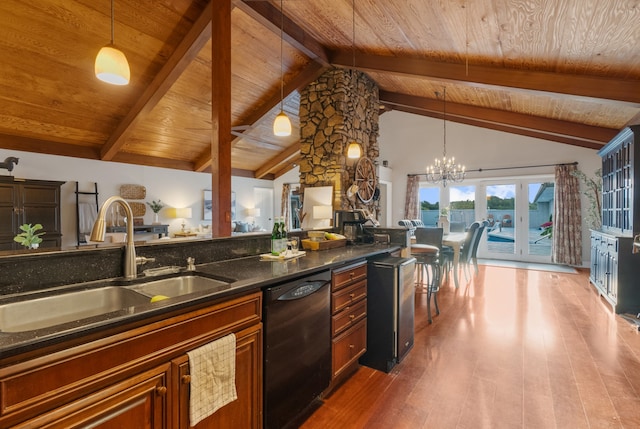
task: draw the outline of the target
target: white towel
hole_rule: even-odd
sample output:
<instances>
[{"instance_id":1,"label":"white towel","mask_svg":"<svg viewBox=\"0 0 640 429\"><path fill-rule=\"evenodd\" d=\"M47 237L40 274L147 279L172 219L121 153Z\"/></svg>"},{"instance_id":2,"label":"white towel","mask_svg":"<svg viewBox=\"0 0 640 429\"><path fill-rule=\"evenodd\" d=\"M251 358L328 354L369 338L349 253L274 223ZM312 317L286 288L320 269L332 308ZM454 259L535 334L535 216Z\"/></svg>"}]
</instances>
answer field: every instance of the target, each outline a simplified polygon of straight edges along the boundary
<instances>
[{"instance_id":1,"label":"white towel","mask_svg":"<svg viewBox=\"0 0 640 429\"><path fill-rule=\"evenodd\" d=\"M96 220L97 216L97 210L95 204L83 203L79 203L78 208L78 213L79 217L78 221L81 233L90 233Z\"/></svg>"},{"instance_id":2,"label":"white towel","mask_svg":"<svg viewBox=\"0 0 640 429\"><path fill-rule=\"evenodd\" d=\"M190 426L194 426L207 417L211 415L223 406L237 399L237 395L235 383L235 373L236 339L234 333L188 352L191 381L190 386L190 408L189 412Z\"/></svg>"}]
</instances>

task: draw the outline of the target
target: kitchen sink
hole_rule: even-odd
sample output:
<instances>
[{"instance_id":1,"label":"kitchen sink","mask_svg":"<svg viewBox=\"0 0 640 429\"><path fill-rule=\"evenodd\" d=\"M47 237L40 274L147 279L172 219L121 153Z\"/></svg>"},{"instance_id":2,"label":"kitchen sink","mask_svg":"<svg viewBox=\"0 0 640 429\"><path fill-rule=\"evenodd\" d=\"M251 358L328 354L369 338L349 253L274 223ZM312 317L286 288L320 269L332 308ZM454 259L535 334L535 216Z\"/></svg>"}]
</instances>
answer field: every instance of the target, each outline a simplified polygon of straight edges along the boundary
<instances>
[{"instance_id":1,"label":"kitchen sink","mask_svg":"<svg viewBox=\"0 0 640 429\"><path fill-rule=\"evenodd\" d=\"M135 306L149 303L149 297L124 288L115 286L108 286L99 288L68 292L4 304L0 304L0 332L14 333L29 331L46 328L124 309Z\"/></svg>"},{"instance_id":2,"label":"kitchen sink","mask_svg":"<svg viewBox=\"0 0 640 429\"><path fill-rule=\"evenodd\" d=\"M162 295L170 298L198 292L209 292L211 293L223 290L229 289L229 283L224 281L198 276L182 276L155 280L136 285L128 286L126 288L145 295L151 297L158 295Z\"/></svg>"}]
</instances>

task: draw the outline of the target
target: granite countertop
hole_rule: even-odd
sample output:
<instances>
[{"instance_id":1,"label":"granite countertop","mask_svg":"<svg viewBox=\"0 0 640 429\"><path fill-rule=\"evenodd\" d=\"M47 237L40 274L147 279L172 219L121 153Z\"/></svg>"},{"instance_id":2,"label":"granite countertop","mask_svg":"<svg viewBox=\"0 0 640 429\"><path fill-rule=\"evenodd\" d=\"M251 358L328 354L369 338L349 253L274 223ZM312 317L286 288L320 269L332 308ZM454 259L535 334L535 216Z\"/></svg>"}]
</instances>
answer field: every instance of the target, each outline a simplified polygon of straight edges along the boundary
<instances>
[{"instance_id":1,"label":"granite countertop","mask_svg":"<svg viewBox=\"0 0 640 429\"><path fill-rule=\"evenodd\" d=\"M320 251L309 251L303 256L287 260L263 261L258 255L254 256L196 265L196 271L189 273L206 277L229 279L229 288L212 293L200 292L181 296L153 303L141 305L48 328L14 333L0 332L0 356L8 357L100 331L148 319L176 311L188 311L191 307L208 303L218 302L231 297L256 291L268 286L285 282L342 265L400 249L399 246L380 244L364 244ZM149 281L151 279L142 277L132 281L114 279L86 283L70 286L76 289L85 289L116 285L120 286ZM17 297L3 299L0 303L17 299ZM35 297L47 292L37 292Z\"/></svg>"}]
</instances>

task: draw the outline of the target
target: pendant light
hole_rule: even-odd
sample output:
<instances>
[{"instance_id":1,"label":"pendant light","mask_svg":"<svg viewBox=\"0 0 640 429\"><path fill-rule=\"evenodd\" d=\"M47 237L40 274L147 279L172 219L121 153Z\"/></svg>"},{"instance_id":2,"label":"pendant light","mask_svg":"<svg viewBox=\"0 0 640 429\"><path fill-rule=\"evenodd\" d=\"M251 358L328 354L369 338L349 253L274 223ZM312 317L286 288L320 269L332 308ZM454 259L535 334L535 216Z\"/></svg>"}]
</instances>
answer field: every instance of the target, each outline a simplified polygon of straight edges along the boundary
<instances>
[{"instance_id":1,"label":"pendant light","mask_svg":"<svg viewBox=\"0 0 640 429\"><path fill-rule=\"evenodd\" d=\"M95 64L95 74L97 78L105 82L116 85L128 85L130 78L130 70L128 62L124 53L116 48L114 44L114 0L111 0L111 42L103 47L101 49L96 57Z\"/></svg>"},{"instance_id":2,"label":"pendant light","mask_svg":"<svg viewBox=\"0 0 640 429\"><path fill-rule=\"evenodd\" d=\"M284 90L283 63L283 29L284 23L283 4L283 0L280 0L281 23L280 46L280 71L281 77L280 81L281 93L280 112L276 117L273 126L274 135L279 136L290 136L292 132L292 126L290 120L283 110Z\"/></svg>"},{"instance_id":3,"label":"pendant light","mask_svg":"<svg viewBox=\"0 0 640 429\"><path fill-rule=\"evenodd\" d=\"M356 73L355 64L355 0L352 0L352 76L354 80L356 78L355 71ZM352 159L359 159L362 155L362 149L360 145L354 139L349 145L347 151L347 158Z\"/></svg>"}]
</instances>

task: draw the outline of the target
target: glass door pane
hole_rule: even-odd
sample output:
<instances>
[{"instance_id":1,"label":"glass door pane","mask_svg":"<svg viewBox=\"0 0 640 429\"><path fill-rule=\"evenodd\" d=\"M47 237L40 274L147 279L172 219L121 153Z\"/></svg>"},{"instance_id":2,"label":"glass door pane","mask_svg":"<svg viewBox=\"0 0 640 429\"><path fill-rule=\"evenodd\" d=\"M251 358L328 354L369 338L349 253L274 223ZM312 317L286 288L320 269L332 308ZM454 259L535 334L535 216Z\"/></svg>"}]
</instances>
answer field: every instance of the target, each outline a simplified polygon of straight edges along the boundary
<instances>
[{"instance_id":1,"label":"glass door pane","mask_svg":"<svg viewBox=\"0 0 640 429\"><path fill-rule=\"evenodd\" d=\"M516 183L486 185L487 216L486 219L490 222L486 230L487 234L483 238L486 242L486 248L489 257L498 258L504 258L509 254L512 258L516 253L516 242L518 235L515 227L516 211L515 199L516 197Z\"/></svg>"},{"instance_id":2,"label":"glass door pane","mask_svg":"<svg viewBox=\"0 0 640 429\"><path fill-rule=\"evenodd\" d=\"M425 186L420 188L419 193L420 209L420 218L425 226L433 227L437 225L440 205L440 188L436 187L429 187Z\"/></svg>"},{"instance_id":3,"label":"glass door pane","mask_svg":"<svg viewBox=\"0 0 640 429\"><path fill-rule=\"evenodd\" d=\"M464 232L475 220L475 198L476 186L472 185L466 186L453 186L449 187L449 204L450 228L451 232Z\"/></svg>"},{"instance_id":4,"label":"glass door pane","mask_svg":"<svg viewBox=\"0 0 640 429\"><path fill-rule=\"evenodd\" d=\"M552 242L551 235L553 223L552 218L554 207L554 182L539 182L534 182L528 183L528 196L529 208L528 212L529 216L528 228L529 238L526 254L536 258L541 258L550 259Z\"/></svg>"}]
</instances>

